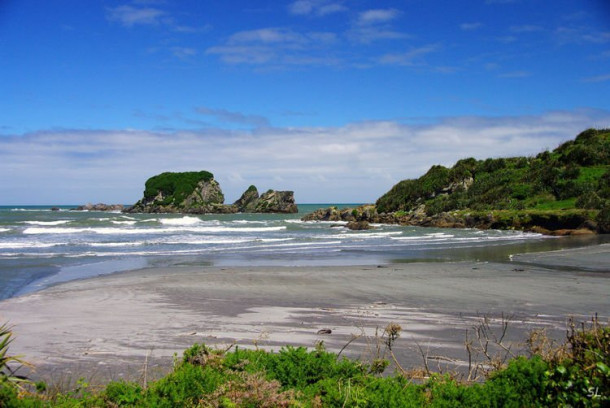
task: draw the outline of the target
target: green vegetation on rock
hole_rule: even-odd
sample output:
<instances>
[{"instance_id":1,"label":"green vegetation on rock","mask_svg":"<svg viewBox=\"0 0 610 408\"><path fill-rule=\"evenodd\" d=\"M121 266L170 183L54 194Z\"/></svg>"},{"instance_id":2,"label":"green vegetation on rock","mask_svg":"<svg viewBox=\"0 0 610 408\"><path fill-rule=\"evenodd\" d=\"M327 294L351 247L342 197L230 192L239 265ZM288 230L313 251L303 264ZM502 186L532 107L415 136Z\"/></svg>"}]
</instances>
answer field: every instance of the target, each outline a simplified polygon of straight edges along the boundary
<instances>
[{"instance_id":1,"label":"green vegetation on rock","mask_svg":"<svg viewBox=\"0 0 610 408\"><path fill-rule=\"evenodd\" d=\"M206 171L198 172L180 172L182 173L167 172L157 175L148 179L145 184L144 200L148 201L153 200L160 194L164 197L164 204L180 203L184 201L188 196L192 194L201 182L210 182L213 178L213 174Z\"/></svg>"},{"instance_id":2,"label":"green vegetation on rock","mask_svg":"<svg viewBox=\"0 0 610 408\"><path fill-rule=\"evenodd\" d=\"M458 161L451 169L435 165L423 176L415 180L403 180L376 201L378 212L410 211L421 205L425 205L428 215L464 209L481 210L522 210L526 209L557 210L580 208L600 210L610 198L610 130L589 129L578 135L575 140L566 142L551 152L546 151L534 157L520 157L477 160L471 158Z\"/></svg>"},{"instance_id":3,"label":"green vegetation on rock","mask_svg":"<svg viewBox=\"0 0 610 408\"><path fill-rule=\"evenodd\" d=\"M488 211L522 211L521 218L533 211L548 211L557 214L566 211L576 211L601 225L605 222L605 214L608 210L602 211L610 206L610 129L588 129L580 134L573 140L564 143L554 150L541 153L534 157L519 157L478 160L471 158L460 160L451 168L435 165L421 178L401 181L376 201L378 213L410 213L418 209L424 210L427 216L434 216L445 212L465 211L483 212ZM516 227L506 223L507 228ZM601 213L601 219L596 215Z\"/></svg>"}]
</instances>

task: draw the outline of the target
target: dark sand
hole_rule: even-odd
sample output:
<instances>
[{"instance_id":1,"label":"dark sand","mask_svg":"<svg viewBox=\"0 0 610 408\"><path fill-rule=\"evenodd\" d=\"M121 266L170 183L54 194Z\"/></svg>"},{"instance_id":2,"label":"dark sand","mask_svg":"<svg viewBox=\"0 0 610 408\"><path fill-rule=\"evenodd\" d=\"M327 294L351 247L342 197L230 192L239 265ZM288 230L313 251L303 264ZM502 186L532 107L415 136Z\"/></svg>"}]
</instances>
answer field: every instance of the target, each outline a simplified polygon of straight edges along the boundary
<instances>
[{"instance_id":1,"label":"dark sand","mask_svg":"<svg viewBox=\"0 0 610 408\"><path fill-rule=\"evenodd\" d=\"M464 344L466 332L488 315L493 327L500 326L502 314L511 316L508 339L523 341L529 330L545 327L552 336L562 339L569 316L588 321L597 312L604 323L610 314L610 244L575 249L513 256L513 261L505 263L420 263L354 267L267 267L243 268L195 267L145 269L66 283L35 293L0 301L0 321L14 325L15 339L11 346L11 354L20 354L39 368L34 376L44 378L52 373L72 379L82 376L106 379L124 377L135 381L146 364L150 372L171 367L173 355L198 342L219 346L262 347L278 350L282 345L312 346L322 339L329 350L338 351L354 336L360 336L343 352L349 356L370 359L375 353L375 332L381 333L388 323L397 323L404 329L395 346L397 356L404 367L422 366L421 350L436 364L435 356L450 357L457 366L466 359ZM316 334L321 329L332 329L332 334Z\"/></svg>"}]
</instances>

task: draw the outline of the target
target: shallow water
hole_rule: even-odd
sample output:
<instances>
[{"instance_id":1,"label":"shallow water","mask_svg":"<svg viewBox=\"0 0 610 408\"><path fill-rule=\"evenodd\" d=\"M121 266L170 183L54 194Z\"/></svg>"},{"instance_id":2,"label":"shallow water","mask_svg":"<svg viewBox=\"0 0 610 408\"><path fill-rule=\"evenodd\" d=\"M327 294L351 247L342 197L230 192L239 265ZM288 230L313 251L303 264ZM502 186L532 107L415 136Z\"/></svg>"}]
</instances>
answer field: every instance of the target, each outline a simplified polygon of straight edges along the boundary
<instances>
[{"instance_id":1,"label":"shallow water","mask_svg":"<svg viewBox=\"0 0 610 408\"><path fill-rule=\"evenodd\" d=\"M551 250L607 242L606 237L589 237L577 239L555 238L515 231L483 231L468 229L440 229L379 225L368 231L350 231L337 222L301 222L300 216L329 204L317 205L299 205L300 213L287 215L267 214L195 215L161 214L132 214L70 211L68 206L52 212L49 207L0 207L0 299L34 291L60 282L149 266L200 265L244 266L367 265L396 262L475 260L503 261L515 253Z\"/></svg>"}]
</instances>

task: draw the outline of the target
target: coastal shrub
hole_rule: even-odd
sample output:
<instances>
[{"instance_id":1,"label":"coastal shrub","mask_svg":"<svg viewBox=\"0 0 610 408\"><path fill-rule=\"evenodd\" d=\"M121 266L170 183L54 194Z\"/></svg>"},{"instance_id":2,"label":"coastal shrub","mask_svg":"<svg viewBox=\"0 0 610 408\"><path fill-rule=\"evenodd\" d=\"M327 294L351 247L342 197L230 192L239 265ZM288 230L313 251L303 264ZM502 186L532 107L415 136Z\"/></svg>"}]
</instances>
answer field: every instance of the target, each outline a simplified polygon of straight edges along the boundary
<instances>
[{"instance_id":1,"label":"coastal shrub","mask_svg":"<svg viewBox=\"0 0 610 408\"><path fill-rule=\"evenodd\" d=\"M493 158L489 158L480 163L480 170L479 171L487 173L492 173L501 169L504 169L506 166L506 160L503 158L491 159Z\"/></svg>"},{"instance_id":2,"label":"coastal shrub","mask_svg":"<svg viewBox=\"0 0 610 408\"><path fill-rule=\"evenodd\" d=\"M474 175L475 171L477 167L477 160L471 157L466 159L459 160L450 170L450 181L454 182L463 180Z\"/></svg>"},{"instance_id":3,"label":"coastal shrub","mask_svg":"<svg viewBox=\"0 0 610 408\"><path fill-rule=\"evenodd\" d=\"M596 138L599 132L598 130L593 128L590 128L583 131L576 136L575 141L577 143L589 143Z\"/></svg>"},{"instance_id":4,"label":"coastal shrub","mask_svg":"<svg viewBox=\"0 0 610 408\"><path fill-rule=\"evenodd\" d=\"M545 374L550 365L539 356L536 355L531 358L520 356L510 361L505 369L492 373L491 377L483 384L482 390L489 399L490 405L494 406L511 407L536 406L540 405L547 392L547 386Z\"/></svg>"},{"instance_id":5,"label":"coastal shrub","mask_svg":"<svg viewBox=\"0 0 610 408\"><path fill-rule=\"evenodd\" d=\"M602 326L598 323L597 319L593 319L590 328L576 329L573 324L568 339L568 344L570 348L568 356L552 365L545 373L545 380L548 388L544 400L545 404L556 406L608 406L610 402L610 328Z\"/></svg>"},{"instance_id":6,"label":"coastal shrub","mask_svg":"<svg viewBox=\"0 0 610 408\"><path fill-rule=\"evenodd\" d=\"M598 230L603 233L610 233L610 200L604 201L598 214L596 218L596 221L598 225Z\"/></svg>"},{"instance_id":7,"label":"coastal shrub","mask_svg":"<svg viewBox=\"0 0 610 408\"><path fill-rule=\"evenodd\" d=\"M436 165L431 167L425 175L416 180L404 180L395 185L390 191L378 199L376 203L379 212L382 213L408 209L415 205L419 199L425 199L434 195L443 189L449 183L449 169L443 166Z\"/></svg>"},{"instance_id":8,"label":"coastal shrub","mask_svg":"<svg viewBox=\"0 0 610 408\"><path fill-rule=\"evenodd\" d=\"M609 167L598 180L598 187L597 192L599 196L606 199L610 199L610 167Z\"/></svg>"},{"instance_id":9,"label":"coastal shrub","mask_svg":"<svg viewBox=\"0 0 610 408\"><path fill-rule=\"evenodd\" d=\"M228 380L225 374L212 368L193 365L187 363L179 366L170 374L156 382L148 389L145 400L148 406L165 407L185 406L194 405L202 396L215 391L218 386Z\"/></svg>"},{"instance_id":10,"label":"coastal shrub","mask_svg":"<svg viewBox=\"0 0 610 408\"><path fill-rule=\"evenodd\" d=\"M137 406L144 400L143 389L139 384L131 382L121 381L117 381L113 382L110 382L106 387L102 397L107 405L126 406Z\"/></svg>"},{"instance_id":11,"label":"coastal shrub","mask_svg":"<svg viewBox=\"0 0 610 408\"><path fill-rule=\"evenodd\" d=\"M565 179L575 179L579 177L580 173L580 167L577 166L572 163L571 163L563 170L562 174L562 178Z\"/></svg>"},{"instance_id":12,"label":"coastal shrub","mask_svg":"<svg viewBox=\"0 0 610 408\"><path fill-rule=\"evenodd\" d=\"M533 189L531 185L527 184L518 184L511 187L511 197L518 200L524 200L532 195L533 191Z\"/></svg>"},{"instance_id":13,"label":"coastal shrub","mask_svg":"<svg viewBox=\"0 0 610 408\"><path fill-rule=\"evenodd\" d=\"M590 209L601 209L605 201L599 197L595 192L591 192L582 195L576 200L575 205L577 208Z\"/></svg>"}]
</instances>

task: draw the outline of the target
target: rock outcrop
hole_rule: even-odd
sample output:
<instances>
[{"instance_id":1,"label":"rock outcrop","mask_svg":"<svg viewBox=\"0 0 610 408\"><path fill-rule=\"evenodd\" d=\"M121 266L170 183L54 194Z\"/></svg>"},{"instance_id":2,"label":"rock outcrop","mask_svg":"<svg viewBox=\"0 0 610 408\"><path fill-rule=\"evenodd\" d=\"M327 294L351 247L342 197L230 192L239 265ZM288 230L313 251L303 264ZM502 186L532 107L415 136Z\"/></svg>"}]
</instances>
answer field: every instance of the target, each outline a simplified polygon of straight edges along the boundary
<instances>
[{"instance_id":1,"label":"rock outcrop","mask_svg":"<svg viewBox=\"0 0 610 408\"><path fill-rule=\"evenodd\" d=\"M73 209L76 211L90 211L113 212L118 212L123 211L124 207L122 204L109 204L99 203L95 204L87 203L87 204L79 206ZM51 209L57 211L60 209Z\"/></svg>"},{"instance_id":2,"label":"rock outcrop","mask_svg":"<svg viewBox=\"0 0 610 408\"><path fill-rule=\"evenodd\" d=\"M259 213L294 213L298 212L298 209L294 199L294 193L291 191L281 191L269 190L261 195L254 203L254 208L252 212Z\"/></svg>"},{"instance_id":3,"label":"rock outcrop","mask_svg":"<svg viewBox=\"0 0 610 408\"><path fill-rule=\"evenodd\" d=\"M162 173L147 180L143 197L135 204L123 211L130 213L171 213L204 214L210 213L219 214L228 214L240 212L253 213L294 213L298 212L292 191L281 191L269 190L260 197L255 186L250 186L234 204L224 204L224 196L218 182L214 179L213 174L206 171L199 172L169 173Z\"/></svg>"},{"instance_id":4,"label":"rock outcrop","mask_svg":"<svg viewBox=\"0 0 610 408\"><path fill-rule=\"evenodd\" d=\"M298 212L298 208L295 202L293 191L281 191L269 190L260 196L256 187L252 184L233 205L237 208L239 212L248 213L294 213Z\"/></svg>"},{"instance_id":5,"label":"rock outcrop","mask_svg":"<svg viewBox=\"0 0 610 408\"><path fill-rule=\"evenodd\" d=\"M256 204L259 199L259 194L257 188L252 184L233 205L237 207L239 212L254 212L255 208L256 208Z\"/></svg>"},{"instance_id":6,"label":"rock outcrop","mask_svg":"<svg viewBox=\"0 0 610 408\"><path fill-rule=\"evenodd\" d=\"M601 231L599 226L578 212L567 212L561 215L551 214L541 211L523 211L519 213L501 210L480 212L470 211L443 212L431 215L427 215L424 204L410 212L378 213L375 205L365 205L353 208L338 209L336 206L317 210L302 217L302 221L343 221L349 223L345 226L351 229L365 229L360 227L371 223L394 224L413 226L444 228L510 229L516 229L557 236L572 235L586 235Z\"/></svg>"},{"instance_id":7,"label":"rock outcrop","mask_svg":"<svg viewBox=\"0 0 610 408\"><path fill-rule=\"evenodd\" d=\"M142 199L124 212L132 213L212 213L221 212L224 200L224 196L218 182L213 178L213 174L206 171L192 172L174 173L168 172L157 175L148 179L145 184L145 190Z\"/></svg>"}]
</instances>

